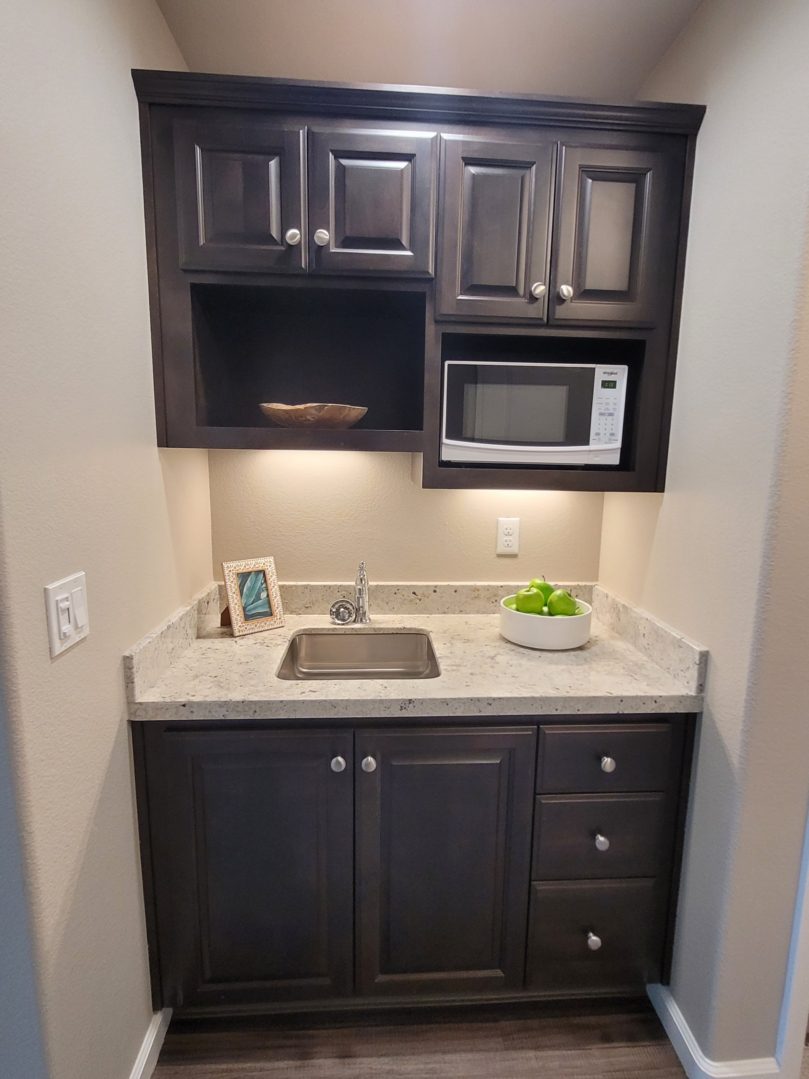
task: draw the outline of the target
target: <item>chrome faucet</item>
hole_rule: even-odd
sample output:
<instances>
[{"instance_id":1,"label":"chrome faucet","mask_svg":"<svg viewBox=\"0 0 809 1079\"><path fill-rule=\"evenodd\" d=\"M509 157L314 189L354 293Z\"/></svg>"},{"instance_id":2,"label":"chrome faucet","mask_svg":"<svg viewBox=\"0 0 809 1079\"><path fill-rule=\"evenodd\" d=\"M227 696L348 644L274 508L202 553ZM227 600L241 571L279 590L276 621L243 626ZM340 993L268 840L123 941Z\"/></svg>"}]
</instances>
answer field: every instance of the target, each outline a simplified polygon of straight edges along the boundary
<instances>
[{"instance_id":1,"label":"chrome faucet","mask_svg":"<svg viewBox=\"0 0 809 1079\"><path fill-rule=\"evenodd\" d=\"M360 561L355 583L355 609L356 611L354 620L356 624L368 624L371 620L369 612L369 604L368 581L365 561Z\"/></svg>"}]
</instances>

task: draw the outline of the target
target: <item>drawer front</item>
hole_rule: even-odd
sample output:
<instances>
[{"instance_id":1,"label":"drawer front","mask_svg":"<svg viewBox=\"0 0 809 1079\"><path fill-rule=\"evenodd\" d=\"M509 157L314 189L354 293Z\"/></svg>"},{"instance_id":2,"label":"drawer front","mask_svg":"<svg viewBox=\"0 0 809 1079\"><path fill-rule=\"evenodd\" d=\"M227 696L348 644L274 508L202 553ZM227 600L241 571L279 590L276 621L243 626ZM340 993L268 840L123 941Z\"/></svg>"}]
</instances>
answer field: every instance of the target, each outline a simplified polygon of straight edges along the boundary
<instances>
[{"instance_id":1,"label":"drawer front","mask_svg":"<svg viewBox=\"0 0 809 1079\"><path fill-rule=\"evenodd\" d=\"M536 883L532 885L527 976L527 988L550 992L640 992L646 984L659 978L659 959L662 948L662 935L656 923L654 880L588 882Z\"/></svg>"},{"instance_id":2,"label":"drawer front","mask_svg":"<svg viewBox=\"0 0 809 1079\"><path fill-rule=\"evenodd\" d=\"M569 725L544 725L540 729L537 776L537 792L544 793L662 791L669 785L672 732L669 723L648 723L643 724Z\"/></svg>"},{"instance_id":3,"label":"drawer front","mask_svg":"<svg viewBox=\"0 0 809 1079\"><path fill-rule=\"evenodd\" d=\"M663 827L666 798L661 794L631 794L614 796L582 795L545 795L536 798L532 878L538 880L598 879L624 877L651 877L656 875L662 862Z\"/></svg>"}]
</instances>

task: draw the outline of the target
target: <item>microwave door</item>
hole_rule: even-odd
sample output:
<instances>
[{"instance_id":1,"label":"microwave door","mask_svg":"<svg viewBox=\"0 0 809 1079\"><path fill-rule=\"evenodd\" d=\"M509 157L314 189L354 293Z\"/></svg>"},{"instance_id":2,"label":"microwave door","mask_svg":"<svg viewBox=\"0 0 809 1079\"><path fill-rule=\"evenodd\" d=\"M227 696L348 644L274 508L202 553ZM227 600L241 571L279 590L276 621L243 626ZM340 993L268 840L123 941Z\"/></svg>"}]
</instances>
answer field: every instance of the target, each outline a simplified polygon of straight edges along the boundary
<instances>
[{"instance_id":1,"label":"microwave door","mask_svg":"<svg viewBox=\"0 0 809 1079\"><path fill-rule=\"evenodd\" d=\"M533 449L540 447L588 447L590 438L590 424L593 395L593 367L502 363L463 363L449 360L446 371L443 428L443 439L451 443Z\"/></svg>"},{"instance_id":2,"label":"microwave door","mask_svg":"<svg viewBox=\"0 0 809 1079\"><path fill-rule=\"evenodd\" d=\"M533 464L537 463L576 464L589 463L608 464L617 463L617 456L590 445L597 364L570 365L471 361L446 361L441 460L464 462Z\"/></svg>"}]
</instances>

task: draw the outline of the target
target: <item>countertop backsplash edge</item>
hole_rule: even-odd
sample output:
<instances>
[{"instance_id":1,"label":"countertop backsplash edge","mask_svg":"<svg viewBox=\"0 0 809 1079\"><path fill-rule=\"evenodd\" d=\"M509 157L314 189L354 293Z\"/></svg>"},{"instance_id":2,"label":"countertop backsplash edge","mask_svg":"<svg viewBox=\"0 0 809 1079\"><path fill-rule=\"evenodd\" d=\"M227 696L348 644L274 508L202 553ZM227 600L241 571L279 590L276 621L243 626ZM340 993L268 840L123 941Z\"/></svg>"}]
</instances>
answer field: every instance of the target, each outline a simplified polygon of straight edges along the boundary
<instances>
[{"instance_id":1,"label":"countertop backsplash edge","mask_svg":"<svg viewBox=\"0 0 809 1079\"><path fill-rule=\"evenodd\" d=\"M176 610L153 630L140 639L123 657L126 698L130 704L137 702L142 694L157 683L179 657L199 637L204 624L218 623L220 610L220 592L217 582L212 582L199 592L185 605Z\"/></svg>"}]
</instances>

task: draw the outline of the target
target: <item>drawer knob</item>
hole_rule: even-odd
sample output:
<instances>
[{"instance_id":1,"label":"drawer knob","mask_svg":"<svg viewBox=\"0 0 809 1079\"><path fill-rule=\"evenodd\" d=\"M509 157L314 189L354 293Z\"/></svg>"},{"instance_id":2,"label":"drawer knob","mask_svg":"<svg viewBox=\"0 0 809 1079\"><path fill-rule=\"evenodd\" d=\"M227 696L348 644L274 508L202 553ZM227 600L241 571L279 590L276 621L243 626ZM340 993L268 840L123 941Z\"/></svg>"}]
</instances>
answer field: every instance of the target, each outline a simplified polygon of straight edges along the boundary
<instances>
[{"instance_id":1,"label":"drawer knob","mask_svg":"<svg viewBox=\"0 0 809 1079\"><path fill-rule=\"evenodd\" d=\"M567 284L563 284L559 286L558 293L559 299L563 302L569 302L573 297L574 291L571 285Z\"/></svg>"},{"instance_id":2,"label":"drawer knob","mask_svg":"<svg viewBox=\"0 0 809 1079\"><path fill-rule=\"evenodd\" d=\"M601 938L591 931L588 931L587 936L587 945L589 950L594 951L598 951L602 946L602 942Z\"/></svg>"},{"instance_id":3,"label":"drawer knob","mask_svg":"<svg viewBox=\"0 0 809 1079\"><path fill-rule=\"evenodd\" d=\"M531 296L535 299L541 298L547 291L546 283L537 281L531 285L530 292Z\"/></svg>"},{"instance_id":4,"label":"drawer knob","mask_svg":"<svg viewBox=\"0 0 809 1079\"><path fill-rule=\"evenodd\" d=\"M285 242L292 247L298 245L301 241L302 236L301 231L297 228L289 228L285 234Z\"/></svg>"},{"instance_id":5,"label":"drawer knob","mask_svg":"<svg viewBox=\"0 0 809 1079\"><path fill-rule=\"evenodd\" d=\"M345 758L339 755L332 758L330 764L331 770L336 773L341 773L346 769L347 765Z\"/></svg>"},{"instance_id":6,"label":"drawer knob","mask_svg":"<svg viewBox=\"0 0 809 1079\"><path fill-rule=\"evenodd\" d=\"M602 756L600 763L601 770L606 773L613 773L616 769L616 762L611 756Z\"/></svg>"},{"instance_id":7,"label":"drawer knob","mask_svg":"<svg viewBox=\"0 0 809 1079\"><path fill-rule=\"evenodd\" d=\"M610 840L605 836L597 832L594 841L596 849L603 852L609 850L610 846Z\"/></svg>"},{"instance_id":8,"label":"drawer knob","mask_svg":"<svg viewBox=\"0 0 809 1079\"><path fill-rule=\"evenodd\" d=\"M314 231L314 241L316 245L322 247L327 245L330 241L330 233L326 230L321 228Z\"/></svg>"},{"instance_id":9,"label":"drawer knob","mask_svg":"<svg viewBox=\"0 0 809 1079\"><path fill-rule=\"evenodd\" d=\"M366 756L361 763L362 770L367 773L371 773L375 771L377 767L377 761L371 756Z\"/></svg>"}]
</instances>

